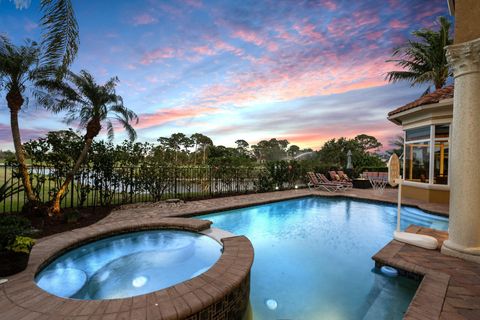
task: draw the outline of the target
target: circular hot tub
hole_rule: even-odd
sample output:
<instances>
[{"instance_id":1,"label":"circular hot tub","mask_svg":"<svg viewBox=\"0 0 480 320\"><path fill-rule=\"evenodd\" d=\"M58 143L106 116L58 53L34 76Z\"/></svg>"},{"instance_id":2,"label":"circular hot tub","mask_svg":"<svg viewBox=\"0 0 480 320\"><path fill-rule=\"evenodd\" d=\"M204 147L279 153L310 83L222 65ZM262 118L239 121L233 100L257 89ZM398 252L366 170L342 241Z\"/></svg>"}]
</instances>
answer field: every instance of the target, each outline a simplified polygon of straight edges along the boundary
<instances>
[{"instance_id":1,"label":"circular hot tub","mask_svg":"<svg viewBox=\"0 0 480 320\"><path fill-rule=\"evenodd\" d=\"M106 238L80 246L61 255L51 262L35 276L35 281L39 287L48 292L59 297L87 300L114 299L133 297L164 289L193 278L203 273L215 264L222 254L222 246L212 238L198 233L186 231L161 229L126 233Z\"/></svg>"}]
</instances>

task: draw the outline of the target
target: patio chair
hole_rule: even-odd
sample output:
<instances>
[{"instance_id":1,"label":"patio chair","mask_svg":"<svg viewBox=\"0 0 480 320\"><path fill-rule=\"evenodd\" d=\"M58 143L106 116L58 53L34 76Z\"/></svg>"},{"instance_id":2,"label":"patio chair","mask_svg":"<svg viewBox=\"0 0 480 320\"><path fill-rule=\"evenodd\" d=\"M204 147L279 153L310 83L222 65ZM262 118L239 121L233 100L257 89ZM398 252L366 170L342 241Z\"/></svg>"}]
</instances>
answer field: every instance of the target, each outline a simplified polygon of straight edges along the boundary
<instances>
[{"instance_id":1,"label":"patio chair","mask_svg":"<svg viewBox=\"0 0 480 320\"><path fill-rule=\"evenodd\" d=\"M330 175L330 180L333 181L341 181L341 179L340 175L337 174L337 172L332 170L333 171L328 171L329 177Z\"/></svg>"},{"instance_id":2,"label":"patio chair","mask_svg":"<svg viewBox=\"0 0 480 320\"><path fill-rule=\"evenodd\" d=\"M320 173L316 173L317 178L321 181L325 183L330 183L340 185L342 186L342 190L348 190L353 188L353 184L352 182L337 180L336 181L334 180L330 181L325 175Z\"/></svg>"},{"instance_id":3,"label":"patio chair","mask_svg":"<svg viewBox=\"0 0 480 320\"><path fill-rule=\"evenodd\" d=\"M334 192L344 190L344 189L343 185L331 183L327 178L328 183L323 181L319 181L315 173L311 172L307 172L307 177L309 178L309 182L307 184L308 188L311 190L312 186L315 189L322 189L329 192Z\"/></svg>"},{"instance_id":4,"label":"patio chair","mask_svg":"<svg viewBox=\"0 0 480 320\"><path fill-rule=\"evenodd\" d=\"M384 172L367 172L367 176L375 192L379 193L383 193L384 190L388 182L388 173Z\"/></svg>"},{"instance_id":5,"label":"patio chair","mask_svg":"<svg viewBox=\"0 0 480 320\"><path fill-rule=\"evenodd\" d=\"M337 171L337 173L340 177L341 180L349 182L352 182L352 179L349 178L347 174L346 174L342 171Z\"/></svg>"}]
</instances>

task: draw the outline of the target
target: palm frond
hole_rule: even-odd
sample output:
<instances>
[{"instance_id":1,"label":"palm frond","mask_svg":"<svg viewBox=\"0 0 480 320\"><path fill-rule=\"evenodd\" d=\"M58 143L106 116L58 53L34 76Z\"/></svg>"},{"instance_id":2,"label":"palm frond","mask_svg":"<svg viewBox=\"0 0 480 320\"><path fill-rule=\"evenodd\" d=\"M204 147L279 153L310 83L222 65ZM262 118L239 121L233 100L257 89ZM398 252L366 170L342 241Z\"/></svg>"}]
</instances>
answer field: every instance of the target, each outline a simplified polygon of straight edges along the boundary
<instances>
[{"instance_id":1,"label":"palm frond","mask_svg":"<svg viewBox=\"0 0 480 320\"><path fill-rule=\"evenodd\" d=\"M446 17L439 17L438 23L440 27L438 31L426 29L422 29L411 32L416 40L409 40L403 45L394 49L392 55L395 59L386 60L394 63L403 70L400 70L388 72L385 77L387 81L394 82L406 80L410 82L412 86L420 84L429 83L434 84L436 88L442 87L452 73L446 60L445 47L452 43L449 30L451 24Z\"/></svg>"},{"instance_id":2,"label":"palm frond","mask_svg":"<svg viewBox=\"0 0 480 320\"><path fill-rule=\"evenodd\" d=\"M41 8L44 14L41 19L41 24L45 31L45 36L43 40L42 45L45 49L44 59L43 63L49 66L59 66L61 72L66 72L67 68L73 61L78 51L79 39L78 25L75 16L72 4L70 0L41 0Z\"/></svg>"}]
</instances>

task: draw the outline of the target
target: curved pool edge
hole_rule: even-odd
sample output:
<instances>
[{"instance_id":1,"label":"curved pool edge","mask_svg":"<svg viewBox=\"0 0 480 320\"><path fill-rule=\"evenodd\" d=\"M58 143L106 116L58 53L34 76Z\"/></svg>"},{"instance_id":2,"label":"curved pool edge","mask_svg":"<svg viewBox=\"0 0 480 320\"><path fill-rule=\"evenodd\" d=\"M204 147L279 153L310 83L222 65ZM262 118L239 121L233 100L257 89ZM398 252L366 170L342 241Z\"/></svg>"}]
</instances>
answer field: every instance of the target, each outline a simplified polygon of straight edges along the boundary
<instances>
[{"instance_id":1,"label":"curved pool edge","mask_svg":"<svg viewBox=\"0 0 480 320\"><path fill-rule=\"evenodd\" d=\"M241 317L247 308L250 288L250 271L254 256L252 244L246 237L225 233L213 232L217 236L212 238L223 243L223 252L219 259L210 269L196 277L167 288L143 295L123 299L101 300L80 300L57 297L39 288L35 282L35 275L46 265L65 252L81 245L113 235L137 231L157 229L171 229L191 231L209 235L211 222L206 220L183 218L159 218L143 224L134 220L91 226L67 232L41 240L34 247L26 270L9 278L8 282L0 286L0 302L3 295L11 304L13 309L11 319L18 319L19 315L36 317L59 318L75 316L84 317L96 315L105 315L121 317L123 313L137 316L141 319L151 318L160 319L182 319L201 314L208 315L208 319L215 319L226 314Z\"/></svg>"}]
</instances>

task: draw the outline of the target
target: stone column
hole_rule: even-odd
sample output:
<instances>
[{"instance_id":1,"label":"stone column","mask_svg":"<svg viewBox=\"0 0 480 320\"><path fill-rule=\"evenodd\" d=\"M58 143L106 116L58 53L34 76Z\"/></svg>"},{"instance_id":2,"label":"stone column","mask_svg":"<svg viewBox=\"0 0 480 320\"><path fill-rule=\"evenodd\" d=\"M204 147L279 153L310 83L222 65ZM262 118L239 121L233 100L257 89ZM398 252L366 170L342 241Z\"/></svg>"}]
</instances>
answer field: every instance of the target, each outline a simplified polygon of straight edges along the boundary
<instances>
[{"instance_id":1,"label":"stone column","mask_svg":"<svg viewBox=\"0 0 480 320\"><path fill-rule=\"evenodd\" d=\"M449 239L443 243L442 253L455 256L480 263L480 38L452 45L447 47L447 58L453 70L455 81L452 131L450 135L451 146L449 175L450 187L450 204Z\"/></svg>"}]
</instances>

